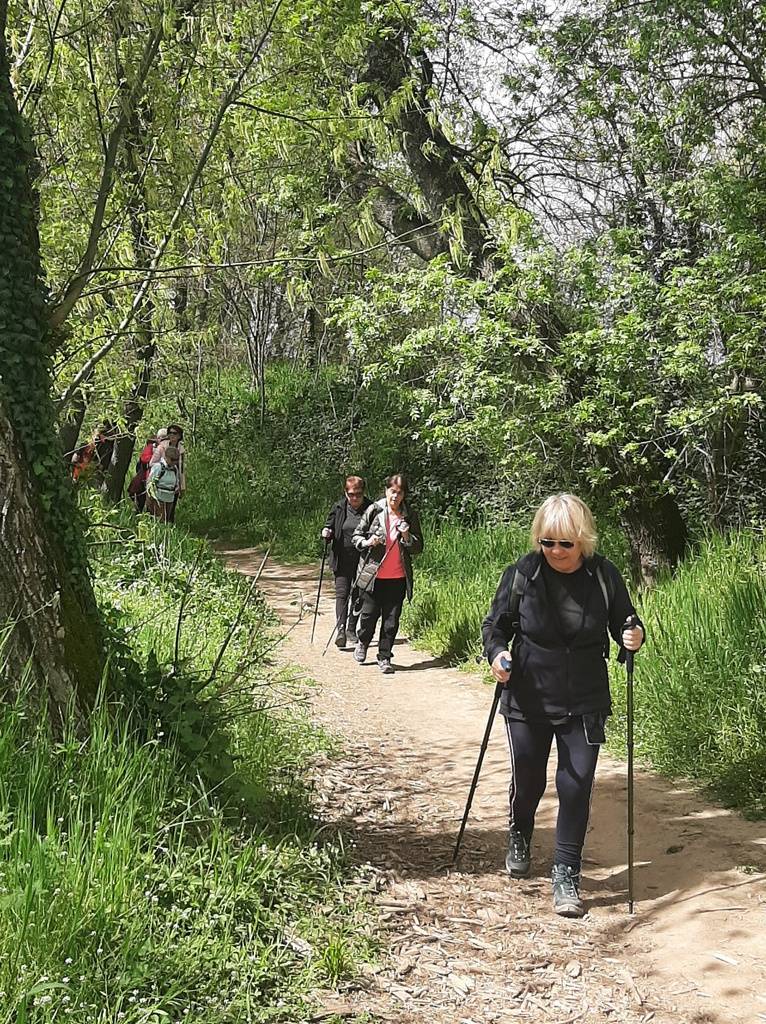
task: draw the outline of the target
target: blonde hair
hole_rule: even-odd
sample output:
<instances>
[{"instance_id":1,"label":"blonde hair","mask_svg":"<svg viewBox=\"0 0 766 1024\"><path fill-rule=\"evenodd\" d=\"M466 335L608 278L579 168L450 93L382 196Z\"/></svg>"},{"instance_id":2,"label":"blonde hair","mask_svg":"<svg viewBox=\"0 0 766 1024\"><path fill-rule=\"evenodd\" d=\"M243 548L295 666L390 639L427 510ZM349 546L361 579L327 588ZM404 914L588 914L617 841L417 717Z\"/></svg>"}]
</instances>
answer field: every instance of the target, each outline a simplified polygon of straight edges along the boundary
<instances>
[{"instance_id":1,"label":"blonde hair","mask_svg":"<svg viewBox=\"0 0 766 1024\"><path fill-rule=\"evenodd\" d=\"M562 493L548 497L537 510L533 520L530 536L532 546L537 548L539 539L547 538L580 541L584 557L591 557L595 551L598 537L593 516L587 505L573 494Z\"/></svg>"}]
</instances>

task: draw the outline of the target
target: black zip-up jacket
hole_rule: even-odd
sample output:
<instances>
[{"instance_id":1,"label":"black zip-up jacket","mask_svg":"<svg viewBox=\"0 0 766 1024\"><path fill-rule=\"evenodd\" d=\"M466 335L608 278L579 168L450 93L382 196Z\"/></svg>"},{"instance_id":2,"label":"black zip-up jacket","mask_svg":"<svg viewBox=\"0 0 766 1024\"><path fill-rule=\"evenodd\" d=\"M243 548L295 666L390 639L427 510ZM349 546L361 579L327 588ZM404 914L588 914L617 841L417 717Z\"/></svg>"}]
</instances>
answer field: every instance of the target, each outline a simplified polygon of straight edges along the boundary
<instances>
[{"instance_id":1,"label":"black zip-up jacket","mask_svg":"<svg viewBox=\"0 0 766 1024\"><path fill-rule=\"evenodd\" d=\"M367 560L381 562L386 550L386 543L367 548L366 540L375 534L385 541L387 533L387 523L388 515L386 498L383 497L370 505L363 516L353 535L353 543L358 550L366 554L366 558L360 559L359 573ZM406 578L406 596L411 601L413 590L413 578L412 555L422 552L423 548L422 530L418 514L403 501L399 514L411 527L407 536L399 535L398 539Z\"/></svg>"},{"instance_id":2,"label":"black zip-up jacket","mask_svg":"<svg viewBox=\"0 0 766 1024\"><path fill-rule=\"evenodd\" d=\"M529 719L557 719L599 712L609 714L612 708L605 655L608 651L607 629L624 654L620 637L627 618L636 612L619 571L613 563L598 555L584 561L586 576L582 624L575 636L567 640L562 634L559 615L550 606L540 553L530 553L505 570L482 628L485 654L490 664L504 650L512 650L511 677L501 696L500 712L512 718L515 712ZM519 609L519 632L514 635L510 612L511 590L517 567L528 578ZM596 565L600 563L610 600L608 617L603 592L596 574Z\"/></svg>"},{"instance_id":3,"label":"black zip-up jacket","mask_svg":"<svg viewBox=\"0 0 766 1024\"><path fill-rule=\"evenodd\" d=\"M323 528L332 530L333 535L330 544L330 549L328 561L332 572L337 573L343 551L343 544L342 527L347 515L348 499L344 496L332 506ZM371 504L370 499L364 495L359 511L361 516Z\"/></svg>"}]
</instances>

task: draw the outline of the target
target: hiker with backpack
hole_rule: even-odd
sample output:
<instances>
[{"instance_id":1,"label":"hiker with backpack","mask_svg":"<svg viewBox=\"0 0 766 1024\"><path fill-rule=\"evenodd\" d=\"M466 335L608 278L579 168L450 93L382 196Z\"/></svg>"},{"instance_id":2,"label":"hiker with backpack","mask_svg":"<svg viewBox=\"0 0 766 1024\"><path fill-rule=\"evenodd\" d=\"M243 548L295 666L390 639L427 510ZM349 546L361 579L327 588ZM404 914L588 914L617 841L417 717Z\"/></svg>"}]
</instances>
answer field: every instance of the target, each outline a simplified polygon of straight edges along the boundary
<instances>
[{"instance_id":1,"label":"hiker with backpack","mask_svg":"<svg viewBox=\"0 0 766 1024\"><path fill-rule=\"evenodd\" d=\"M128 495L134 501L137 513L143 512L146 504L146 491L151 465L151 461L158 443L165 438L168 432L163 427L154 435L148 437L139 455L135 468L135 473L128 486Z\"/></svg>"},{"instance_id":2,"label":"hiker with backpack","mask_svg":"<svg viewBox=\"0 0 766 1024\"><path fill-rule=\"evenodd\" d=\"M150 471L147 486L147 496L146 507L149 512L164 522L172 522L172 512L179 493L180 485L179 453L177 447L173 446L166 449L159 462L155 462Z\"/></svg>"},{"instance_id":3,"label":"hiker with backpack","mask_svg":"<svg viewBox=\"0 0 766 1024\"><path fill-rule=\"evenodd\" d=\"M184 432L182 427L176 424L171 424L166 428L164 438L158 432L158 442L152 455L150 462L152 466L162 459L169 448L175 448L178 454L177 463L177 469L179 480L179 484L175 499L168 511L168 522L174 522L177 505L180 498L186 493L186 451L183 441Z\"/></svg>"},{"instance_id":4,"label":"hiker with backpack","mask_svg":"<svg viewBox=\"0 0 766 1024\"><path fill-rule=\"evenodd\" d=\"M368 507L353 535L353 545L366 556L360 562L355 585L358 596L354 603L360 610L354 659L362 665L378 621L381 620L377 657L379 669L385 674L393 674L392 655L405 596L411 600L413 583L412 556L423 551L422 531L417 513L407 503L408 488L406 479L401 473L387 477L385 496Z\"/></svg>"},{"instance_id":5,"label":"hiker with backpack","mask_svg":"<svg viewBox=\"0 0 766 1024\"><path fill-rule=\"evenodd\" d=\"M331 508L321 534L322 539L329 545L329 563L334 576L335 585L336 645L343 649L348 641L356 645L357 639L356 627L358 615L353 610L352 591L361 553L353 544L353 535L361 520L363 514L371 504L365 493L365 483L362 477L352 475L345 478L344 495Z\"/></svg>"},{"instance_id":6,"label":"hiker with backpack","mask_svg":"<svg viewBox=\"0 0 766 1024\"><path fill-rule=\"evenodd\" d=\"M586 912L580 894L581 863L599 747L605 740L605 722L611 711L607 663L610 633L620 648L620 660L643 644L645 630L636 615L634 627L624 628L629 618L637 614L620 573L611 562L596 553L597 532L591 511L573 494L557 494L546 499L535 514L531 531L532 551L505 570L482 628L485 653L495 679L504 686L499 711L504 716L511 760L510 829L506 868L512 878L526 878L531 867L531 846L536 810L546 787L546 768L554 736L557 747L556 787L559 801L552 880L554 910L559 915L579 918Z\"/></svg>"}]
</instances>

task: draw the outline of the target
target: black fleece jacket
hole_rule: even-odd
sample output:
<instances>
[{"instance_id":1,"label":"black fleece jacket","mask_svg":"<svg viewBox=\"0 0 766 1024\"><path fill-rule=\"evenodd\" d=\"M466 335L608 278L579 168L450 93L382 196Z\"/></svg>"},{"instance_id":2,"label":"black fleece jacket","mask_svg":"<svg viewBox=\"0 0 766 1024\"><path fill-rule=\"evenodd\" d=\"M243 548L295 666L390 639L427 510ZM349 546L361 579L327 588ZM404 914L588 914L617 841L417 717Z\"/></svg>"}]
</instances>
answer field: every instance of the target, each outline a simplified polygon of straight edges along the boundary
<instances>
[{"instance_id":1,"label":"black fleece jacket","mask_svg":"<svg viewBox=\"0 0 766 1024\"><path fill-rule=\"evenodd\" d=\"M342 527L347 515L348 501L345 495L331 507L323 528L332 530L333 535L330 543L331 545L328 560L331 569L335 574L338 570L343 552L343 544ZM364 496L358 513L362 515L371 504L370 498Z\"/></svg>"},{"instance_id":2,"label":"black fleece jacket","mask_svg":"<svg viewBox=\"0 0 766 1024\"><path fill-rule=\"evenodd\" d=\"M605 654L608 642L607 631L621 648L622 629L627 617L637 614L619 571L610 561L597 555L585 561L577 579L567 581L577 593L576 605L580 622L573 635L564 636L561 610L552 604L553 587L543 568L543 554L533 552L505 570L482 628L485 654L490 664L504 649L512 650L511 677L502 694L500 709L507 717L519 713L530 720L556 718L612 711ZM519 632L515 637L510 614L511 589L517 568L528 578L519 609ZM601 566L610 598L609 615L595 570L597 563Z\"/></svg>"}]
</instances>

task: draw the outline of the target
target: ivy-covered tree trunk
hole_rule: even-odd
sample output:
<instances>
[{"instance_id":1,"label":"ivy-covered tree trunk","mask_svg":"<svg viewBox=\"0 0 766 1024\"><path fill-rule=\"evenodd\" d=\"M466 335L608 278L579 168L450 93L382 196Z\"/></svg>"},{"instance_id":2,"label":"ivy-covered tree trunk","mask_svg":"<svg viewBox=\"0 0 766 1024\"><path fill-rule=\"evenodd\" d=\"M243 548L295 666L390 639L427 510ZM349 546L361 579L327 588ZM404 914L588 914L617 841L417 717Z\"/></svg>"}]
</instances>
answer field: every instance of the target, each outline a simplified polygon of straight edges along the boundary
<instances>
[{"instance_id":1,"label":"ivy-covered tree trunk","mask_svg":"<svg viewBox=\"0 0 766 1024\"><path fill-rule=\"evenodd\" d=\"M46 694L54 725L59 725L66 706L71 704L82 719L94 698L103 667L102 637L75 503L56 434L54 412L50 394L50 352L46 327L46 304L41 276L36 209L30 179L32 149L13 95L5 37L8 0L0 0L0 243L4 257L0 265L0 624L6 640L0 661L6 681L14 690L28 669L37 692Z\"/></svg>"}]
</instances>

